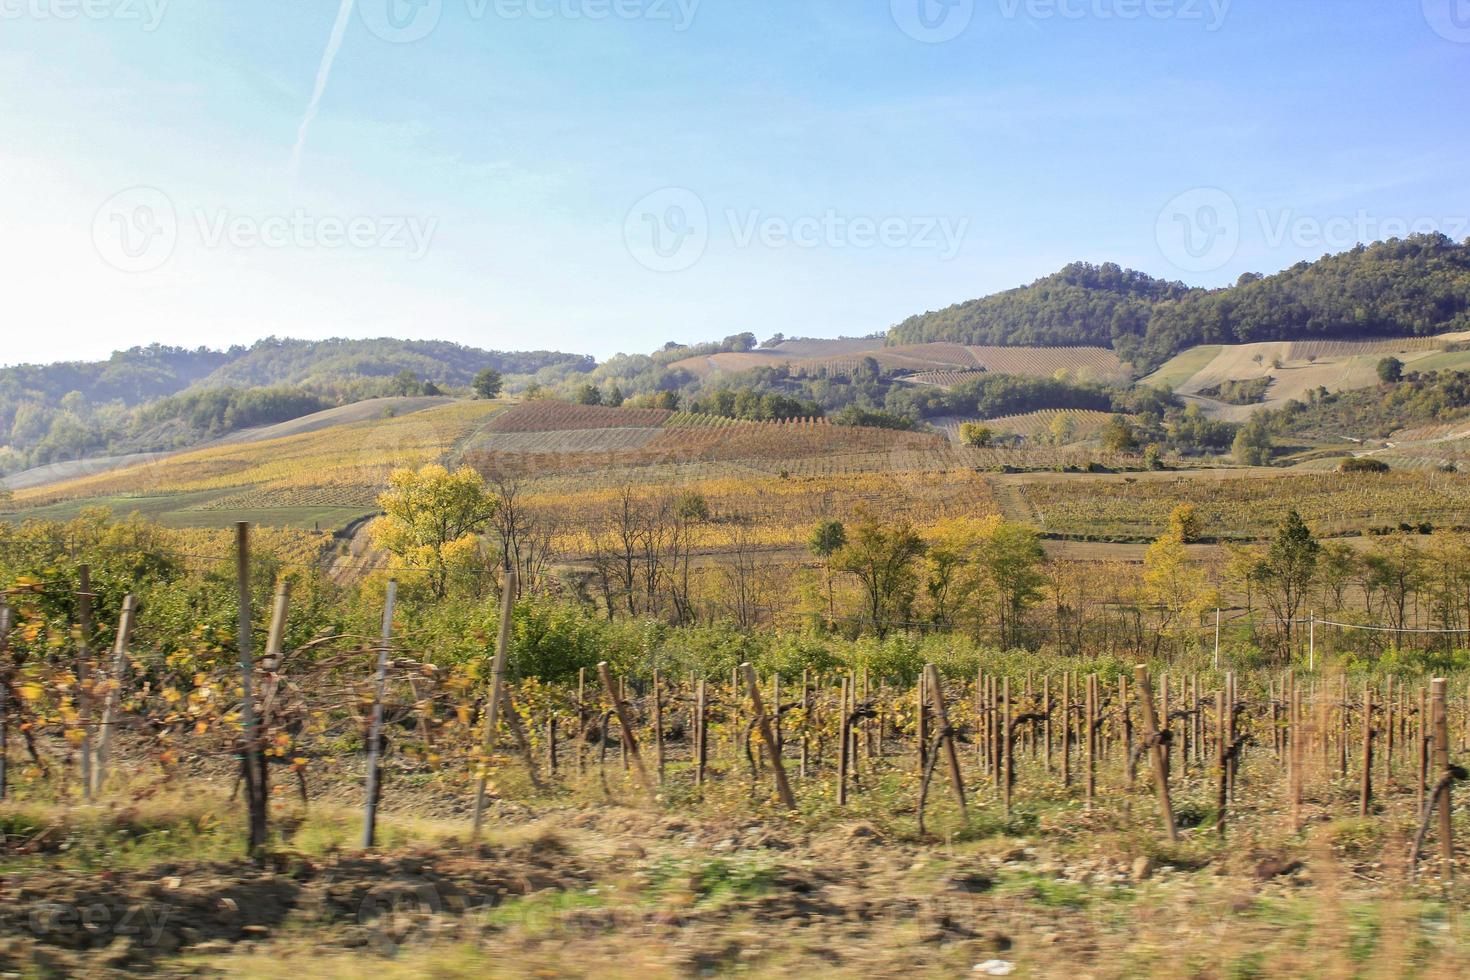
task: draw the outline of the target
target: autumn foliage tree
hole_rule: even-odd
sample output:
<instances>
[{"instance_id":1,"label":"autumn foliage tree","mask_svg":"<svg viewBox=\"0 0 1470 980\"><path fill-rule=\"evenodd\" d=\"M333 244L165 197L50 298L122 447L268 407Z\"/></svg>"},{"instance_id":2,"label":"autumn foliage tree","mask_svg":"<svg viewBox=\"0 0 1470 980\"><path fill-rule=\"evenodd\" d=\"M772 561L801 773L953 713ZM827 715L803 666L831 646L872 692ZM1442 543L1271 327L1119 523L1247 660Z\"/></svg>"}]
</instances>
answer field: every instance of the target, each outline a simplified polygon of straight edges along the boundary
<instances>
[{"instance_id":1,"label":"autumn foliage tree","mask_svg":"<svg viewBox=\"0 0 1470 980\"><path fill-rule=\"evenodd\" d=\"M377 545L393 555L397 566L424 571L431 594L440 600L446 596L452 572L474 566L480 561L480 533L495 516L498 504L478 472L465 467L452 472L442 465L430 464L418 470L402 469L393 471L388 488L377 500L384 514L373 522L370 532Z\"/></svg>"}]
</instances>

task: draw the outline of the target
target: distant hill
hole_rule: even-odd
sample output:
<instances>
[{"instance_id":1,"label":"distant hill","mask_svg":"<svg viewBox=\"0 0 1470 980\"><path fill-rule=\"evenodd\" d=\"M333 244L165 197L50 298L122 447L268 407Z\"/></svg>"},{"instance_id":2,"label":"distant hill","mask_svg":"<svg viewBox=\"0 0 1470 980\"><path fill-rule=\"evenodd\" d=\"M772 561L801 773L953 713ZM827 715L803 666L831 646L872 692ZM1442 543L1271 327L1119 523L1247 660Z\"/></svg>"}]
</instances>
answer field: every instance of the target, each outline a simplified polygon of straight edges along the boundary
<instances>
[{"instance_id":1,"label":"distant hill","mask_svg":"<svg viewBox=\"0 0 1470 980\"><path fill-rule=\"evenodd\" d=\"M1110 264L1075 263L1033 284L907 319L890 330L890 345L943 341L972 345L1108 345L1141 368L1150 369L1187 348L1203 344L1428 335L1470 329L1470 241L1459 243L1437 233L1378 243L1296 265L1272 276L1244 275L1235 286L1214 290L1193 289Z\"/></svg>"},{"instance_id":2,"label":"distant hill","mask_svg":"<svg viewBox=\"0 0 1470 980\"><path fill-rule=\"evenodd\" d=\"M488 351L447 342L393 339L307 341L270 337L247 347L185 349L154 344L116 352L105 361L0 367L0 476L31 467L86 458L183 448L248 427L276 424L329 408L378 397L430 396L467 386L484 367L500 370L511 388L547 380L558 382L592 370L596 364L590 356L547 351L521 352Z\"/></svg>"}]
</instances>

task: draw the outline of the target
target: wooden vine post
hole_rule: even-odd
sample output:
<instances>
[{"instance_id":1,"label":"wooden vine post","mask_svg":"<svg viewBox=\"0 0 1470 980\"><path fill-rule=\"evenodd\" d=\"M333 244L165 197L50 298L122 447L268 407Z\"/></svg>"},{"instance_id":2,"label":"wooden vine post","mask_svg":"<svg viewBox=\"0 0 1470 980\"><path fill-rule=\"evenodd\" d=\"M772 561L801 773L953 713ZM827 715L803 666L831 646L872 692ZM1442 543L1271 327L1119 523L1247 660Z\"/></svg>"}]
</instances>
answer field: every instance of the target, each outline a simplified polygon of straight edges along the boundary
<instances>
[{"instance_id":1,"label":"wooden vine post","mask_svg":"<svg viewBox=\"0 0 1470 980\"><path fill-rule=\"evenodd\" d=\"M0 802L7 798L8 733L7 690L3 673L0 673ZM8 649L10 631L11 633L13 610L6 604L0 601L0 658L4 657ZM0 670L3 670L4 659L0 659Z\"/></svg>"},{"instance_id":2,"label":"wooden vine post","mask_svg":"<svg viewBox=\"0 0 1470 980\"><path fill-rule=\"evenodd\" d=\"M707 722L707 702L706 681L700 678L696 685L694 741L695 785L702 788L705 782L708 753Z\"/></svg>"},{"instance_id":3,"label":"wooden vine post","mask_svg":"<svg viewBox=\"0 0 1470 980\"><path fill-rule=\"evenodd\" d=\"M236 542L238 609L237 640L242 683L242 763L249 818L249 853L254 856L266 844L267 826L266 799L263 790L264 758L256 723L252 639L252 615L249 558L249 522L236 522Z\"/></svg>"},{"instance_id":4,"label":"wooden vine post","mask_svg":"<svg viewBox=\"0 0 1470 980\"><path fill-rule=\"evenodd\" d=\"M517 573L515 565L505 565L500 618L496 649L492 666L491 689L485 710L485 727L482 742L482 749L473 814L472 839L477 839L482 829L488 782L490 757L493 753L498 732L499 714L502 698L517 584Z\"/></svg>"},{"instance_id":5,"label":"wooden vine post","mask_svg":"<svg viewBox=\"0 0 1470 980\"><path fill-rule=\"evenodd\" d=\"M942 743L950 776L953 793L962 813L968 813L963 779L954 734L949 724L943 690L938 670L934 663L926 664L924 672L936 722L939 727L938 739Z\"/></svg>"},{"instance_id":6,"label":"wooden vine post","mask_svg":"<svg viewBox=\"0 0 1470 980\"><path fill-rule=\"evenodd\" d=\"M632 716L618 687L614 682L607 663L603 661L596 666L605 691L612 704L618 718L625 758L631 761L644 788L651 794L655 792L655 787L644 765L633 728Z\"/></svg>"},{"instance_id":7,"label":"wooden vine post","mask_svg":"<svg viewBox=\"0 0 1470 980\"><path fill-rule=\"evenodd\" d=\"M106 781L108 762L117 709L120 699L121 687L126 669L128 644L136 611L136 597L130 593L124 598L113 649L112 665L108 680L99 732L99 738L93 770L94 792L100 794Z\"/></svg>"},{"instance_id":8,"label":"wooden vine post","mask_svg":"<svg viewBox=\"0 0 1470 980\"><path fill-rule=\"evenodd\" d=\"M1162 735L1158 726L1158 719L1149 672L1146 665L1139 664L1134 667L1135 685L1139 700L1144 728L1144 743L1148 748L1162 817L1168 838L1174 842L1178 837L1171 801L1164 756Z\"/></svg>"},{"instance_id":9,"label":"wooden vine post","mask_svg":"<svg viewBox=\"0 0 1470 980\"><path fill-rule=\"evenodd\" d=\"M850 680L845 674L841 681L839 720L838 777L837 800L838 806L846 806L848 799L848 782L850 763L850 710L849 706Z\"/></svg>"},{"instance_id":10,"label":"wooden vine post","mask_svg":"<svg viewBox=\"0 0 1470 980\"><path fill-rule=\"evenodd\" d=\"M1365 817L1369 815L1372 800L1373 776L1373 688L1371 682L1365 682L1363 694L1362 713L1362 732L1359 817Z\"/></svg>"},{"instance_id":11,"label":"wooden vine post","mask_svg":"<svg viewBox=\"0 0 1470 980\"><path fill-rule=\"evenodd\" d=\"M388 667L388 658L392 642L392 622L396 601L397 581L389 580L387 587L374 685L374 693L369 730L365 797L363 849L371 849L375 844L377 814L380 791L380 768L383 733L384 700Z\"/></svg>"},{"instance_id":12,"label":"wooden vine post","mask_svg":"<svg viewBox=\"0 0 1470 980\"><path fill-rule=\"evenodd\" d=\"M93 790L92 765L93 761L91 705L90 648L92 633L92 597L89 566L84 564L79 566L78 609L77 687L76 702L78 721L81 730L80 763L83 797L88 800L92 799Z\"/></svg>"},{"instance_id":13,"label":"wooden vine post","mask_svg":"<svg viewBox=\"0 0 1470 980\"><path fill-rule=\"evenodd\" d=\"M796 804L781 755L781 750L772 721L765 708L753 666L748 662L741 665L756 724L770 757L779 798L783 806L789 810L796 810Z\"/></svg>"},{"instance_id":14,"label":"wooden vine post","mask_svg":"<svg viewBox=\"0 0 1470 980\"><path fill-rule=\"evenodd\" d=\"M1451 787L1453 781L1450 770L1448 712L1446 697L1447 681L1442 678L1435 678L1431 683L1433 758L1433 767L1431 771L1439 774L1437 798L1430 801L1429 806L1438 806L1438 834L1440 847L1442 876L1448 881L1453 875L1453 847Z\"/></svg>"}]
</instances>

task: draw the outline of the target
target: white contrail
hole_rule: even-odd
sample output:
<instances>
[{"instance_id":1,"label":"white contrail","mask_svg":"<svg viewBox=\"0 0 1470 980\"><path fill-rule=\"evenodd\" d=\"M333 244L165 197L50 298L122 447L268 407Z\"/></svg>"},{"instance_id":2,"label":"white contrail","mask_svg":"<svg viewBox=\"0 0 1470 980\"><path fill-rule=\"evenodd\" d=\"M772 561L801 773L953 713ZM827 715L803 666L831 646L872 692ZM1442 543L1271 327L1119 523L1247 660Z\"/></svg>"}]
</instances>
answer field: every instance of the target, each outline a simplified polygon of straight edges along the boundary
<instances>
[{"instance_id":1,"label":"white contrail","mask_svg":"<svg viewBox=\"0 0 1470 980\"><path fill-rule=\"evenodd\" d=\"M341 5L317 74L313 95L299 127L297 140L292 154L291 173L293 178L299 174L301 159L310 127L316 116L329 79L334 62L341 47L356 0L341 0Z\"/></svg>"}]
</instances>

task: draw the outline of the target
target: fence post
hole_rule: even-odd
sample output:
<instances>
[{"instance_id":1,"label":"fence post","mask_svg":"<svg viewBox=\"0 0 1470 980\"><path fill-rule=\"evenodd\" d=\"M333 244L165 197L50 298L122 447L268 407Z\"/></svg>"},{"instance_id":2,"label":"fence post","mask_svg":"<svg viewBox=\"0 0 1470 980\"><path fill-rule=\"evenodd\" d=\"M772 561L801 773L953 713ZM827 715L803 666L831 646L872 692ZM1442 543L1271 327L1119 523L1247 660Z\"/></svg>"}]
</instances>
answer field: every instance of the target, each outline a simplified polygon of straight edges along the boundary
<instances>
[{"instance_id":1,"label":"fence post","mask_svg":"<svg viewBox=\"0 0 1470 980\"><path fill-rule=\"evenodd\" d=\"M849 699L850 679L845 673L841 680L839 720L838 783L837 802L839 806L846 806L848 799L848 780L850 765L850 718Z\"/></svg>"},{"instance_id":2,"label":"fence post","mask_svg":"<svg viewBox=\"0 0 1470 980\"><path fill-rule=\"evenodd\" d=\"M1135 683L1143 717L1145 741L1149 746L1150 756L1162 817L1168 837L1172 841L1177 840L1177 831L1171 804L1167 773L1165 769L1163 748L1149 672L1146 665L1140 664L1135 666Z\"/></svg>"},{"instance_id":3,"label":"fence post","mask_svg":"<svg viewBox=\"0 0 1470 980\"><path fill-rule=\"evenodd\" d=\"M253 855L264 846L267 830L267 815L264 797L257 792L263 763L256 724L253 680L252 621L249 557L249 522L236 522L236 544L238 607L237 640L242 682L242 723L243 745L242 770L244 774L249 814L249 851Z\"/></svg>"},{"instance_id":4,"label":"fence post","mask_svg":"<svg viewBox=\"0 0 1470 980\"><path fill-rule=\"evenodd\" d=\"M391 579L387 584L387 588L375 679L374 697L369 732L366 783L365 817L363 843L364 850L374 847L379 790L379 774L384 708L383 704L388 666L388 656L392 641L392 621L396 599L397 582Z\"/></svg>"},{"instance_id":5,"label":"fence post","mask_svg":"<svg viewBox=\"0 0 1470 980\"><path fill-rule=\"evenodd\" d=\"M642 760L633 728L631 715L623 698L609 671L608 664L604 661L597 665L600 679L618 717L625 757L630 758L641 783L648 792L653 793L655 789Z\"/></svg>"},{"instance_id":6,"label":"fence post","mask_svg":"<svg viewBox=\"0 0 1470 980\"><path fill-rule=\"evenodd\" d=\"M954 736L949 724L941 679L936 666L931 663L925 666L925 674L936 721L939 726L954 794L962 813L968 813L963 780Z\"/></svg>"},{"instance_id":7,"label":"fence post","mask_svg":"<svg viewBox=\"0 0 1470 980\"><path fill-rule=\"evenodd\" d=\"M91 729L90 660L90 646L92 634L92 598L89 566L83 563L79 568L78 608L79 634L77 654L77 692L76 699L78 720L81 730L80 763L84 799L91 800L93 792L92 768L93 756Z\"/></svg>"},{"instance_id":8,"label":"fence post","mask_svg":"<svg viewBox=\"0 0 1470 980\"><path fill-rule=\"evenodd\" d=\"M7 694L3 675L0 675L0 802L7 797L8 733ZM13 613L8 605L0 600L0 658L4 657L8 649ZM0 661L1 668L4 661Z\"/></svg>"},{"instance_id":9,"label":"fence post","mask_svg":"<svg viewBox=\"0 0 1470 980\"><path fill-rule=\"evenodd\" d=\"M499 720L499 715L517 585L517 572L513 563L504 567L504 579L502 585L502 598L496 650L492 666L491 689L485 709L485 726L482 743L482 755L473 812L472 839L477 839L481 831L486 801L490 757L494 750Z\"/></svg>"},{"instance_id":10,"label":"fence post","mask_svg":"<svg viewBox=\"0 0 1470 980\"><path fill-rule=\"evenodd\" d=\"M756 723L771 759L778 795L783 806L791 810L796 809L796 803L787 776L781 754L781 747L778 741L769 715L766 711L761 696L758 682L753 666L748 662L740 665L751 700Z\"/></svg>"},{"instance_id":11,"label":"fence post","mask_svg":"<svg viewBox=\"0 0 1470 980\"><path fill-rule=\"evenodd\" d=\"M136 597L130 593L124 599L114 644L113 659L100 727L99 740L93 772L95 792L100 794L105 784L115 715L120 696L120 688L125 670L129 636L132 628L136 606Z\"/></svg>"},{"instance_id":12,"label":"fence post","mask_svg":"<svg viewBox=\"0 0 1470 980\"><path fill-rule=\"evenodd\" d=\"M1448 881L1453 875L1452 796L1452 780L1448 778L1450 764L1449 749L1448 709L1446 699L1447 681L1441 678L1432 679L1432 697L1434 760L1433 771L1438 773L1442 787L1438 795L1438 812L1442 875Z\"/></svg>"}]
</instances>

